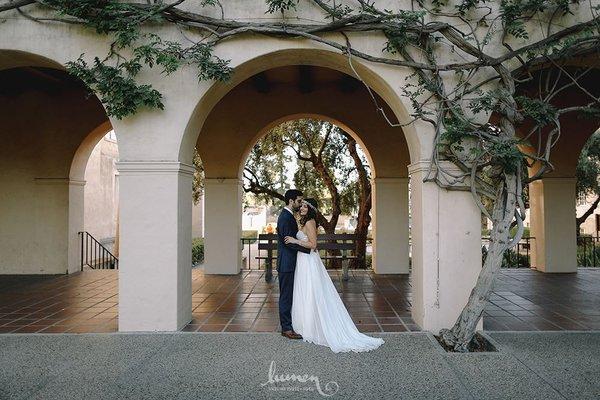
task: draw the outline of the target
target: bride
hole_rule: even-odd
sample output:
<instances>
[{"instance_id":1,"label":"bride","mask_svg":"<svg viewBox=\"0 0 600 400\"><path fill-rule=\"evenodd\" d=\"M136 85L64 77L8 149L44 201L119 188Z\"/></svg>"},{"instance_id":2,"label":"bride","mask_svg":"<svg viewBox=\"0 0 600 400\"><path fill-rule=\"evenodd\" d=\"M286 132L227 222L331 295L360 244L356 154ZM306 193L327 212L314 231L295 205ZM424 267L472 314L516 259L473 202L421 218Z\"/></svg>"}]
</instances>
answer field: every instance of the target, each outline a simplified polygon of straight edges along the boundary
<instances>
[{"instance_id":1,"label":"bride","mask_svg":"<svg viewBox=\"0 0 600 400\"><path fill-rule=\"evenodd\" d=\"M377 348L384 343L383 339L368 336L359 332L346 309L316 249L317 245L317 226L316 222L317 208L317 201L311 198L306 198L299 211L300 215L300 229L296 238L289 236L285 237L285 243L295 243L312 250L309 254L298 252L294 280L292 307L291 313L293 329L302 335L303 341L328 346L334 353L351 351L358 352L369 351Z\"/></svg>"}]
</instances>

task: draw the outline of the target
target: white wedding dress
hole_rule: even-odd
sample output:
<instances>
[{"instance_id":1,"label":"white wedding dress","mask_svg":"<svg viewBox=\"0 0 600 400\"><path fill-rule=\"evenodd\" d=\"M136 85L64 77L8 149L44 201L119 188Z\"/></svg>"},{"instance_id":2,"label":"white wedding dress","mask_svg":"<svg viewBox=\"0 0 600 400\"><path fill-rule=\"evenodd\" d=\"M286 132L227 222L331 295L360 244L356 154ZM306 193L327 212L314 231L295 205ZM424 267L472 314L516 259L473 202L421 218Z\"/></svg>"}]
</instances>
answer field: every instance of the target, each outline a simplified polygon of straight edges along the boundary
<instances>
[{"instance_id":1,"label":"white wedding dress","mask_svg":"<svg viewBox=\"0 0 600 400\"><path fill-rule=\"evenodd\" d=\"M303 341L330 347L334 353L351 351L358 352L369 351L377 348L384 343L383 339L368 336L358 331L342 301L318 253L313 250L309 254L298 252L294 280L292 309L291 311L293 330L303 336ZM298 240L307 241L307 236L300 230L297 235Z\"/></svg>"}]
</instances>

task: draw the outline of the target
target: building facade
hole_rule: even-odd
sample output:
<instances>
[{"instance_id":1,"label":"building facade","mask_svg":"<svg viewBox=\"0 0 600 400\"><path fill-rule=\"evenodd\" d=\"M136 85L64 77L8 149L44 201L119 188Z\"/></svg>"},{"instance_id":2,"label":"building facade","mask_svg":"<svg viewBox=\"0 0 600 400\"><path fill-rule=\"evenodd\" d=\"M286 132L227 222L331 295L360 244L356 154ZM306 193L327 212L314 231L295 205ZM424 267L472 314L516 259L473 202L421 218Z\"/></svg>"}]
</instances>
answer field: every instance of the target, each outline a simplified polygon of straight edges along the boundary
<instances>
[{"instance_id":1,"label":"building facade","mask_svg":"<svg viewBox=\"0 0 600 400\"><path fill-rule=\"evenodd\" d=\"M156 69L145 71L140 78L163 93L164 111L143 111L126 119L109 118L98 99L87 97L80 84L62 73L65 64L85 53L87 57L106 54L109 40L79 26L39 23L13 12L2 16L0 43L0 74L21 88L15 96L0 98L0 114L4 122L2 134L12 138L0 155L2 174L0 272L18 274L77 272L77 232L85 228L84 193L85 169L93 149L109 130L114 129L118 142L120 268L119 273L119 330L124 331L171 331L181 329L191 318L192 159L195 146L201 156L206 174L204 200L205 273L211 274L239 274L241 265L240 244L242 205L241 171L248 151L269 129L285 121L303 117L326 119L344 128L365 150L373 173L373 267L376 274L409 274L409 187L410 183L412 317L424 329L436 331L453 323L464 306L481 270L481 213L469 192L449 190L424 180L430 164L435 132L425 121L411 122L412 106L403 89L412 72L404 68L353 59L335 49L307 39L285 39L249 34L222 42L214 51L235 70L229 82L199 81L192 67L167 76ZM531 185L532 233L536 238L533 259L538 270L549 272L576 272L574 223L575 183L572 165L582 145L596 128L575 120L566 129L577 129L576 138L558 142L555 173ZM260 21L264 16L264 1L237 0L226 3L227 17ZM354 49L381 55L385 38L378 34L350 33ZM322 21L323 15L317 8L307 8L286 17ZM410 8L410 2L381 1L381 6ZM309 90L299 90L299 80L310 75ZM174 29L162 33L177 40L183 40ZM37 78L51 91L30 85ZM344 43L344 37L331 33L329 39ZM257 79L269 85L257 89ZM35 112L37 118L22 118ZM574 14L573 19L588 17Z\"/></svg>"}]
</instances>

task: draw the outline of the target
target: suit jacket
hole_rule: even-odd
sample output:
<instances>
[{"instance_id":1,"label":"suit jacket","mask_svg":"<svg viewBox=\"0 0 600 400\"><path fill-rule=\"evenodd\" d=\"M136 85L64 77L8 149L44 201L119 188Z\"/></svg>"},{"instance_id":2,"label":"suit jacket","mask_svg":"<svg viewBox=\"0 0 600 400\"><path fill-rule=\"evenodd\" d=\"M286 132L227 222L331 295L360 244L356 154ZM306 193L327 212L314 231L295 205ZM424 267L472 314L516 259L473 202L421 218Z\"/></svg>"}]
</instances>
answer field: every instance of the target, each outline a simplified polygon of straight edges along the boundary
<instances>
[{"instance_id":1,"label":"suit jacket","mask_svg":"<svg viewBox=\"0 0 600 400\"><path fill-rule=\"evenodd\" d=\"M282 209L277 222L278 247L277 266L277 272L295 272L297 253L299 251L309 254L311 249L295 244L286 244L284 239L287 235L295 238L298 231L297 223L292 213L285 209Z\"/></svg>"}]
</instances>

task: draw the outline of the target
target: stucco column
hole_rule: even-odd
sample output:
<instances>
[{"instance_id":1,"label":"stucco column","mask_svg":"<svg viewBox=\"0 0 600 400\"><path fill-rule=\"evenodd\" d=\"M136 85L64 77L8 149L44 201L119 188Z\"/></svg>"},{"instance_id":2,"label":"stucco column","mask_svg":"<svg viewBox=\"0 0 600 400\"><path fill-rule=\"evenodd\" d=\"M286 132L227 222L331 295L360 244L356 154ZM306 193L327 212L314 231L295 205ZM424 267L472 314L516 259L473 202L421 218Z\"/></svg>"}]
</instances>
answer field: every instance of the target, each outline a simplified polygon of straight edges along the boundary
<instances>
[{"instance_id":1,"label":"stucco column","mask_svg":"<svg viewBox=\"0 0 600 400\"><path fill-rule=\"evenodd\" d=\"M373 212L373 268L376 274L409 274L409 231L408 178L374 178L372 186Z\"/></svg>"},{"instance_id":2,"label":"stucco column","mask_svg":"<svg viewBox=\"0 0 600 400\"><path fill-rule=\"evenodd\" d=\"M242 182L236 178L229 179L207 178L205 182L204 193L204 237L205 251L204 270L205 274L239 274L241 266L241 249L242 193Z\"/></svg>"},{"instance_id":3,"label":"stucco column","mask_svg":"<svg viewBox=\"0 0 600 400\"><path fill-rule=\"evenodd\" d=\"M576 214L576 178L567 178L547 177L529 184L529 194L531 215L530 234L534 238L532 247L531 260L532 267L540 271L552 273L560 273L577 272Z\"/></svg>"},{"instance_id":4,"label":"stucco column","mask_svg":"<svg viewBox=\"0 0 600 400\"><path fill-rule=\"evenodd\" d=\"M412 294L412 317L422 329L431 331L437 334L441 328L451 328L465 305L481 270L481 213L472 198L470 192L447 190L432 182L422 182L430 163L426 161L409 165L411 181L411 200L412 272L411 276ZM483 329L482 319L478 325L478 329Z\"/></svg>"},{"instance_id":5,"label":"stucco column","mask_svg":"<svg viewBox=\"0 0 600 400\"><path fill-rule=\"evenodd\" d=\"M116 163L119 174L120 207L119 308L119 331L177 331L191 321L191 234L192 186L193 166L174 161L129 161Z\"/></svg>"}]
</instances>

